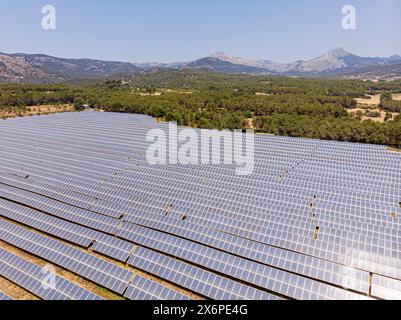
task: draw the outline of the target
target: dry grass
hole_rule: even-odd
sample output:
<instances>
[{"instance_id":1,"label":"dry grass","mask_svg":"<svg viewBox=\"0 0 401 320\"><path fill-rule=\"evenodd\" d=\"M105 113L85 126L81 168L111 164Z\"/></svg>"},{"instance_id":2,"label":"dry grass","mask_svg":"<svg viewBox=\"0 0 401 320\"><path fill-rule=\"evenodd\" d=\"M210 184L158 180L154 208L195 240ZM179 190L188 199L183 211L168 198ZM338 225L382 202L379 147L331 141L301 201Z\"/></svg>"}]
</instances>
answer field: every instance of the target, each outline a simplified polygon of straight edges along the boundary
<instances>
[{"instance_id":1,"label":"dry grass","mask_svg":"<svg viewBox=\"0 0 401 320\"><path fill-rule=\"evenodd\" d=\"M388 151L392 153L401 153L401 149L390 147L388 147Z\"/></svg>"},{"instance_id":2,"label":"dry grass","mask_svg":"<svg viewBox=\"0 0 401 320\"><path fill-rule=\"evenodd\" d=\"M378 106L380 103L380 94L376 95L370 95L368 96L372 98L371 99L359 98L355 99L357 103L363 105Z\"/></svg>"},{"instance_id":3,"label":"dry grass","mask_svg":"<svg viewBox=\"0 0 401 320\"><path fill-rule=\"evenodd\" d=\"M393 94L392 97L393 100L396 100L401 101L401 93L396 93L398 94Z\"/></svg>"},{"instance_id":4,"label":"dry grass","mask_svg":"<svg viewBox=\"0 0 401 320\"><path fill-rule=\"evenodd\" d=\"M251 119L247 119L247 127L250 129L255 129L254 123L254 119L252 117Z\"/></svg>"},{"instance_id":5,"label":"dry grass","mask_svg":"<svg viewBox=\"0 0 401 320\"><path fill-rule=\"evenodd\" d=\"M357 111L361 111L363 113L362 120L362 121L370 119L371 120L375 122L383 123L386 121L384 121L386 113L386 111L381 110L377 108L371 109L367 109L357 108L355 109L347 110L349 114L350 114L354 115ZM370 112L380 112L380 117L368 117L365 112L368 110ZM397 113L392 113L394 119L394 117L399 114Z\"/></svg>"}]
</instances>

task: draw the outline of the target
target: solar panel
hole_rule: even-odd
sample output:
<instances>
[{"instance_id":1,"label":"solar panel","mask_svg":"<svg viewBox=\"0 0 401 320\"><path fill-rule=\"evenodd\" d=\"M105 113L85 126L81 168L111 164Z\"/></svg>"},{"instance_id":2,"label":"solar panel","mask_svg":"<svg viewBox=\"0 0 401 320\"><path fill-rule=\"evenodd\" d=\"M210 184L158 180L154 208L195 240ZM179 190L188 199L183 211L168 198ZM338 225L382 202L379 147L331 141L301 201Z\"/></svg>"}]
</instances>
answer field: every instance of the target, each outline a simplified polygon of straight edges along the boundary
<instances>
[{"instance_id":1,"label":"solar panel","mask_svg":"<svg viewBox=\"0 0 401 320\"><path fill-rule=\"evenodd\" d=\"M146 160L146 133L152 129L168 130L168 124L157 123L148 116L92 112L62 114L51 117L20 118L1 122L2 143L0 149L0 193L3 215L9 219L85 247L90 246L93 232L96 238L92 248L95 252L123 262L127 261L134 244L144 245L206 269L212 270L290 297L313 298L308 292L318 292L320 298L334 298L346 291L345 299L356 292L367 295L376 290L369 282L369 276L401 280L400 222L401 210L401 155L389 152L382 146L259 135L255 135L255 168L251 176L236 176L234 165L187 165L183 171L181 165L152 166ZM257 284L248 270L260 264L274 283ZM128 223L142 225L146 229L126 230ZM239 154L242 150L234 145L234 153ZM22 137L29 135L29 142ZM113 238L116 233L122 239Z\"/></svg>"},{"instance_id":2,"label":"solar panel","mask_svg":"<svg viewBox=\"0 0 401 320\"><path fill-rule=\"evenodd\" d=\"M309 299L363 299L363 296L338 288L334 287L293 274L234 256L208 248L198 244L187 242L184 240L165 235L157 241L150 239L150 241L141 241L141 243L158 250L213 270L220 273L226 274L232 277L280 294L297 299L302 299L303 296L307 295ZM284 279L289 280L285 287L281 285ZM145 233L141 238L146 239ZM141 240L138 236L137 241Z\"/></svg>"},{"instance_id":3,"label":"solar panel","mask_svg":"<svg viewBox=\"0 0 401 320\"><path fill-rule=\"evenodd\" d=\"M140 217L137 222L148 227L164 231L203 244L243 257L265 264L295 272L296 273L321 280L358 291L362 293L368 294L369 290L369 273L342 265L333 263L294 252L254 242L227 234L221 233L186 222L182 222L171 225L161 219L153 220ZM178 249L180 246L173 237L165 234L136 225L124 224L122 228L117 234L123 238L151 247L158 249L166 250L163 243L169 238ZM191 246L189 241L182 240L177 240L185 246ZM209 254L214 254L211 249Z\"/></svg>"},{"instance_id":4,"label":"solar panel","mask_svg":"<svg viewBox=\"0 0 401 320\"><path fill-rule=\"evenodd\" d=\"M53 235L84 247L88 247L95 239L97 232L80 226L42 213L26 207L1 199L0 200L0 215L46 233Z\"/></svg>"},{"instance_id":5,"label":"solar panel","mask_svg":"<svg viewBox=\"0 0 401 320\"><path fill-rule=\"evenodd\" d=\"M98 252L115 259L124 262L126 262L134 248L134 244L111 236L105 235L100 235L96 237L95 242L92 247L92 251Z\"/></svg>"},{"instance_id":6,"label":"solar panel","mask_svg":"<svg viewBox=\"0 0 401 320\"><path fill-rule=\"evenodd\" d=\"M104 232L110 233L114 233L117 229L119 221L118 220L75 207L29 192L5 186L1 186L0 193L1 194L8 199L12 200L30 207L33 207L47 213L76 223L85 225Z\"/></svg>"},{"instance_id":7,"label":"solar panel","mask_svg":"<svg viewBox=\"0 0 401 320\"><path fill-rule=\"evenodd\" d=\"M122 294L128 285L133 273L123 268L101 259L97 257L57 241L9 223L4 221L0 221L0 239L19 248L36 255L44 259L62 267L109 289L118 293Z\"/></svg>"},{"instance_id":8,"label":"solar panel","mask_svg":"<svg viewBox=\"0 0 401 320\"><path fill-rule=\"evenodd\" d=\"M12 300L11 298L2 292L0 292L0 301L8 301Z\"/></svg>"},{"instance_id":9,"label":"solar panel","mask_svg":"<svg viewBox=\"0 0 401 320\"><path fill-rule=\"evenodd\" d=\"M372 280L372 295L379 298L390 300L401 300L401 281L385 277L378 275L373 275Z\"/></svg>"},{"instance_id":10,"label":"solar panel","mask_svg":"<svg viewBox=\"0 0 401 320\"><path fill-rule=\"evenodd\" d=\"M0 248L0 275L22 287L28 291L43 299L50 300L101 300L100 297L70 282L54 273L50 270L45 269L26 260L18 256Z\"/></svg>"},{"instance_id":11,"label":"solar panel","mask_svg":"<svg viewBox=\"0 0 401 320\"><path fill-rule=\"evenodd\" d=\"M253 288L223 277L205 270L190 265L142 247L138 247L128 261L129 264L135 267L151 273L159 277L188 289L211 299L226 300L278 300L279 297Z\"/></svg>"},{"instance_id":12,"label":"solar panel","mask_svg":"<svg viewBox=\"0 0 401 320\"><path fill-rule=\"evenodd\" d=\"M154 281L144 278L141 276L136 276L128 288L124 296L131 300L188 300L190 298L176 291L170 289Z\"/></svg>"}]
</instances>

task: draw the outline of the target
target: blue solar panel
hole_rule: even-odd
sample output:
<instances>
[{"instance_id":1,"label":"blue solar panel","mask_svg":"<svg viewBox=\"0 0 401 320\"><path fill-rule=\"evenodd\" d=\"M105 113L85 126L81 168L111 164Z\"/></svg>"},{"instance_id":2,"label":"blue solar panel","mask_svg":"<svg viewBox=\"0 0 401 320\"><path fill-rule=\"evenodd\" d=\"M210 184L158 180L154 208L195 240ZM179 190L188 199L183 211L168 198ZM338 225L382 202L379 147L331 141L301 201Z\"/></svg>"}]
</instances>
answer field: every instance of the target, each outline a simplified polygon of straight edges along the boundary
<instances>
[{"instance_id":1,"label":"blue solar panel","mask_svg":"<svg viewBox=\"0 0 401 320\"><path fill-rule=\"evenodd\" d=\"M133 273L123 268L101 259L97 257L52 239L35 233L4 221L0 221L0 239L13 245L78 274L79 275L120 294L124 292L133 274Z\"/></svg>"},{"instance_id":2,"label":"blue solar panel","mask_svg":"<svg viewBox=\"0 0 401 320\"><path fill-rule=\"evenodd\" d=\"M50 300L101 300L100 297L70 282L54 273L50 270L45 269L26 260L18 256L0 248L0 275L22 287L28 291L43 299Z\"/></svg>"},{"instance_id":3,"label":"blue solar panel","mask_svg":"<svg viewBox=\"0 0 401 320\"><path fill-rule=\"evenodd\" d=\"M92 247L93 251L98 252L115 259L124 262L126 262L134 248L134 244L108 235L103 235L96 236L95 242Z\"/></svg>"},{"instance_id":4,"label":"blue solar panel","mask_svg":"<svg viewBox=\"0 0 401 320\"><path fill-rule=\"evenodd\" d=\"M188 300L190 298L176 291L170 289L154 281L144 278L140 276L136 276L128 288L124 296L131 300Z\"/></svg>"},{"instance_id":5,"label":"blue solar panel","mask_svg":"<svg viewBox=\"0 0 401 320\"><path fill-rule=\"evenodd\" d=\"M84 247L88 247L94 240L97 234L97 232L87 228L53 217L32 209L1 199L0 200L0 215L41 231L66 240Z\"/></svg>"},{"instance_id":6,"label":"blue solar panel","mask_svg":"<svg viewBox=\"0 0 401 320\"><path fill-rule=\"evenodd\" d=\"M273 295L253 288L232 280L174 259L139 246L128 261L130 265L156 275L166 280L174 283L211 299L230 300L277 300L280 298Z\"/></svg>"},{"instance_id":7,"label":"blue solar panel","mask_svg":"<svg viewBox=\"0 0 401 320\"><path fill-rule=\"evenodd\" d=\"M401 278L400 223L401 209L401 155L387 152L385 146L376 146L263 135L255 135L255 168L251 176L237 176L232 165L187 165L184 171L181 165L152 166L146 160L146 133L152 129L168 130L168 125L140 115L92 113L63 114L52 117L19 118L1 123L0 169L0 206L4 217L78 245L121 262L127 261L136 243L145 246L200 267L285 296L302 299L325 298L361 298L356 293L382 298L385 287L395 288ZM147 228L127 230L128 223L140 225ZM261 275L256 278L270 280L262 283L252 275ZM119 292L130 282L124 280ZM235 146L234 153L242 151ZM368 282L371 273L373 284ZM31 136L28 141L22 137Z\"/></svg>"},{"instance_id":8,"label":"blue solar panel","mask_svg":"<svg viewBox=\"0 0 401 320\"><path fill-rule=\"evenodd\" d=\"M0 292L0 300L3 301L7 301L12 300L11 298L2 292Z\"/></svg>"}]
</instances>

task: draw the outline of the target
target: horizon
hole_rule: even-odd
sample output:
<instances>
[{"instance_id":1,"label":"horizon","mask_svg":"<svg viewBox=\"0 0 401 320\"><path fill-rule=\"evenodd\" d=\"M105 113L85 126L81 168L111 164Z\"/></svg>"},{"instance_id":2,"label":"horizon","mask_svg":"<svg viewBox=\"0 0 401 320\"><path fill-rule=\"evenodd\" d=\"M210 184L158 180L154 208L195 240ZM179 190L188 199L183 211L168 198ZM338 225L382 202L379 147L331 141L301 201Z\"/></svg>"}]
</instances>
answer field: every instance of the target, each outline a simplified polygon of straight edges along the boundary
<instances>
[{"instance_id":1,"label":"horizon","mask_svg":"<svg viewBox=\"0 0 401 320\"><path fill-rule=\"evenodd\" d=\"M401 54L401 42L396 40L401 36L401 23L396 14L401 11L401 2L394 0L386 0L384 5L377 0L368 2L360 0L350 1L337 0L323 3L316 0L269 2L261 0L246 1L242 0L207 0L196 3L189 3L183 0L162 1L158 0L138 0L132 1L122 0L112 3L107 1L87 2L52 0L47 3L41 0L24 1L20 0L5 0L0 3L0 12L5 13L0 21L0 36L2 40L2 52L13 53L39 54L74 59L86 58L109 61L121 61L135 63L167 63L191 61L208 56L215 52L223 52L232 56L286 63L301 60L309 60L340 46L353 54L366 57L387 57ZM47 4L51 4L56 8L57 26L55 30L45 30L41 29L42 7ZM356 30L344 30L341 26L342 14L341 10L344 5L354 5L356 12Z\"/></svg>"},{"instance_id":2,"label":"horizon","mask_svg":"<svg viewBox=\"0 0 401 320\"><path fill-rule=\"evenodd\" d=\"M136 64L149 64L156 63L165 64L182 63L194 61L207 57L211 57L216 54L224 54L230 56L228 57L240 58L256 60L262 60L276 62L269 59L261 58L256 58L242 57L236 56L226 52L218 51L218 50L208 55L203 57L198 57L196 60L178 61L163 62L157 61L133 61L113 60L95 59L97 58L85 57L75 58L60 56L54 56L46 53L40 52L33 53L19 52L6 52L0 49L0 54L11 55L25 54L34 55L40 55L47 56L55 58L67 59L78 60L86 59L91 60L97 60L109 62L118 62ZM401 57L401 54L395 53L388 56L362 56L360 57L375 58L387 58L395 56ZM323 52L321 55L325 54L337 49L342 49L350 54L355 55L354 53L347 50L341 47L336 47L326 52ZM291 62L306 61L304 60L298 59ZM308 60L314 59L320 57L318 56L314 57Z\"/></svg>"}]
</instances>

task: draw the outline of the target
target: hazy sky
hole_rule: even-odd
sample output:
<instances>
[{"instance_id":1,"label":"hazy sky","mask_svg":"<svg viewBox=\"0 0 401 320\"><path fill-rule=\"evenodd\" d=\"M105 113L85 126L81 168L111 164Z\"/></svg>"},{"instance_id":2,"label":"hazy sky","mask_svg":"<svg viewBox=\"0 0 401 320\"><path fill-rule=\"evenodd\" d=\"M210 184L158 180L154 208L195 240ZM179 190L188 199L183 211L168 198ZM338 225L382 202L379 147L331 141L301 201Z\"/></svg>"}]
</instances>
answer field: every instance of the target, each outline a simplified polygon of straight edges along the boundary
<instances>
[{"instance_id":1,"label":"hazy sky","mask_svg":"<svg viewBox=\"0 0 401 320\"><path fill-rule=\"evenodd\" d=\"M156 61L166 62L196 59L210 54L216 51L223 51L231 55L255 58L261 58L281 62L312 58L335 47L343 47L350 52L364 56L388 56L396 53L401 55L401 0L319 0L143 0L0 0L0 51L10 53L20 52L31 53L43 53L63 57L80 58L84 57L135 62ZM47 4L54 5L57 10L57 30L44 31L41 26L42 15L40 10ZM342 13L341 8L347 4L355 5L357 17L357 29L352 31L343 30L341 26Z\"/></svg>"}]
</instances>

